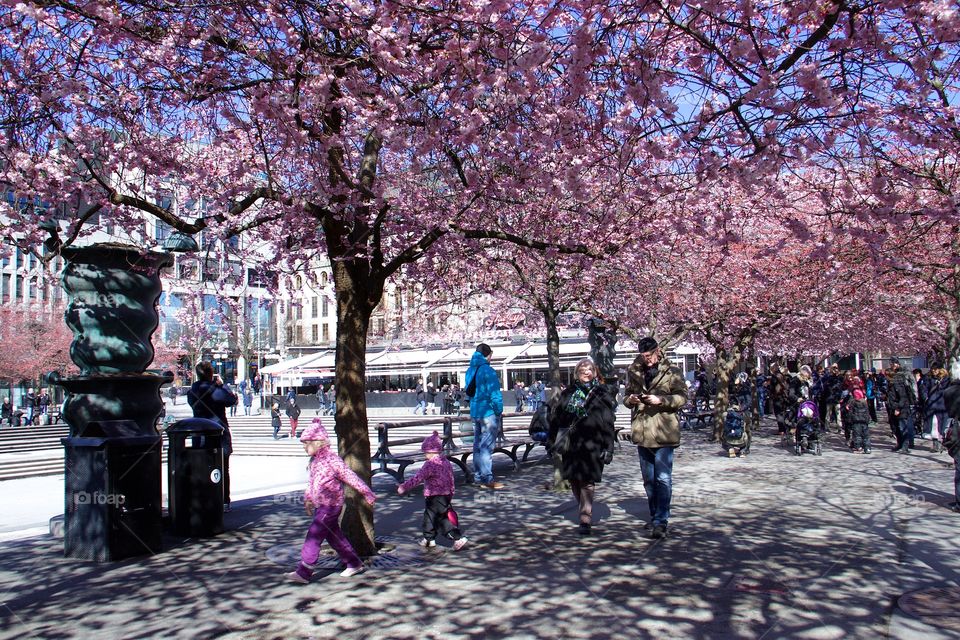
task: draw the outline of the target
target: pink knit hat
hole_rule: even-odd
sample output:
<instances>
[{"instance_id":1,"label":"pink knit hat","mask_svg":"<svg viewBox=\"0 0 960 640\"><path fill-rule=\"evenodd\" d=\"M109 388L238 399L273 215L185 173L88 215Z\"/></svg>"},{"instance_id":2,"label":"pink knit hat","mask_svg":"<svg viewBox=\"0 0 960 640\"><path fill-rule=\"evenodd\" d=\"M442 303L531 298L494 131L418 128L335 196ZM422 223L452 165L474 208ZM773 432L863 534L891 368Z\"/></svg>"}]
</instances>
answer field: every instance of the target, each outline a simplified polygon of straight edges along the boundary
<instances>
[{"instance_id":1,"label":"pink knit hat","mask_svg":"<svg viewBox=\"0 0 960 640\"><path fill-rule=\"evenodd\" d=\"M442 442L437 431L434 431L432 435L426 438L423 442L421 448L422 452L441 452L443 447Z\"/></svg>"},{"instance_id":2,"label":"pink knit hat","mask_svg":"<svg viewBox=\"0 0 960 640\"><path fill-rule=\"evenodd\" d=\"M852 394L855 400L862 400L866 397L865 396L864 392L857 388L853 390Z\"/></svg>"},{"instance_id":3,"label":"pink knit hat","mask_svg":"<svg viewBox=\"0 0 960 640\"><path fill-rule=\"evenodd\" d=\"M302 433L300 437L300 441L318 441L320 440L329 441L329 438L320 418L314 418L311 423Z\"/></svg>"}]
</instances>

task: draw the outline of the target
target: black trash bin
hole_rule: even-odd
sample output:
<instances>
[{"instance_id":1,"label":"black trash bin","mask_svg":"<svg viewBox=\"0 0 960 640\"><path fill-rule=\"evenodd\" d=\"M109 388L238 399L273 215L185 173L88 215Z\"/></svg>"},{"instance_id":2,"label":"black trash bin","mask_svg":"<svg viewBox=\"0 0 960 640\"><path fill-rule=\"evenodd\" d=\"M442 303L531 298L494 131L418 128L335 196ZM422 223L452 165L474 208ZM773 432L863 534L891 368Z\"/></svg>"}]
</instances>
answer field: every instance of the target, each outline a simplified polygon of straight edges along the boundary
<instances>
[{"instance_id":1,"label":"black trash bin","mask_svg":"<svg viewBox=\"0 0 960 640\"><path fill-rule=\"evenodd\" d=\"M162 439L159 434L144 434L135 422L127 420L89 422L78 435L61 439L65 449L65 503L64 532L66 556L103 562L159 552L162 546L161 505L161 453Z\"/></svg>"},{"instance_id":2,"label":"black trash bin","mask_svg":"<svg viewBox=\"0 0 960 640\"><path fill-rule=\"evenodd\" d=\"M168 440L168 507L173 531L177 534L191 536L212 536L223 532L223 451L222 446L223 428L217 421L201 418L191 418L175 422L166 429Z\"/></svg>"}]
</instances>

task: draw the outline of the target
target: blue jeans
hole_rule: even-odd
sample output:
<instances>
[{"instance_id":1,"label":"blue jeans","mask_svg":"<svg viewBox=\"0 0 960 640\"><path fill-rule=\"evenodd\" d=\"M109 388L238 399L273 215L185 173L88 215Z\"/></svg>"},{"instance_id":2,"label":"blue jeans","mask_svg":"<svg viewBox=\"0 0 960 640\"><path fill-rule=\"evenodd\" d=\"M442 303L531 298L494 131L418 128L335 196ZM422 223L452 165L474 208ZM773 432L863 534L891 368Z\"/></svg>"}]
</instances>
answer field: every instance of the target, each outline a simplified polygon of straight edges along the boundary
<instances>
[{"instance_id":1,"label":"blue jeans","mask_svg":"<svg viewBox=\"0 0 960 640\"><path fill-rule=\"evenodd\" d=\"M423 412L423 415L426 415L426 400L420 400L422 401L418 401L418 403L413 412L415 414L417 414L422 408Z\"/></svg>"},{"instance_id":2,"label":"blue jeans","mask_svg":"<svg viewBox=\"0 0 960 640\"><path fill-rule=\"evenodd\" d=\"M485 484L493 483L492 460L492 455L499 432L499 416L491 414L481 419L474 419L474 441L473 445L474 457L474 479L476 483Z\"/></svg>"},{"instance_id":3,"label":"blue jeans","mask_svg":"<svg viewBox=\"0 0 960 640\"><path fill-rule=\"evenodd\" d=\"M652 449L638 446L638 450L642 476L650 513L653 525L667 525L670 515L670 507L672 495L672 470L674 454L674 447L663 447Z\"/></svg>"}]
</instances>

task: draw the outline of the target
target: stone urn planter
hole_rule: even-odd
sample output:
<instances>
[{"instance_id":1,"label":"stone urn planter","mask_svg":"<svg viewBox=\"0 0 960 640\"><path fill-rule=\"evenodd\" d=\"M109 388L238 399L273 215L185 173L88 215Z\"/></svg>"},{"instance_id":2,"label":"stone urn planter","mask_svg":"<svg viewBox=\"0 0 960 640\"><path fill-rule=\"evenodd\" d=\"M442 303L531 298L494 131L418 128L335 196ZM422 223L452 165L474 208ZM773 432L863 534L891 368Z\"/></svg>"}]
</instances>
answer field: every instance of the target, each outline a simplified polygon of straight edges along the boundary
<instances>
[{"instance_id":1,"label":"stone urn planter","mask_svg":"<svg viewBox=\"0 0 960 640\"><path fill-rule=\"evenodd\" d=\"M61 412L75 437L91 421L134 419L145 434L156 434L155 424L164 407L159 393L161 385L171 381L171 377L144 373L154 356L151 338L160 323L156 305L161 292L160 269L173 264L173 257L169 253L147 252L126 245L99 244L86 247L63 249L61 253L65 261L61 282L68 298L64 319L74 334L70 349L71 360L79 367L82 375L55 380L68 392Z\"/></svg>"},{"instance_id":2,"label":"stone urn planter","mask_svg":"<svg viewBox=\"0 0 960 640\"><path fill-rule=\"evenodd\" d=\"M112 561L139 555L157 553L162 549L161 472L162 439L156 425L163 408L159 388L173 377L144 372L154 357L151 337L160 322L156 306L161 290L160 269L173 263L171 254L143 251L124 245L102 244L79 248L65 248L60 252L65 261L61 280L68 299L64 319L74 334L69 354L82 373L62 378L53 373L49 379L67 392L61 413L70 430L70 436L62 440L65 450L64 554L69 557L99 561Z\"/></svg>"}]
</instances>

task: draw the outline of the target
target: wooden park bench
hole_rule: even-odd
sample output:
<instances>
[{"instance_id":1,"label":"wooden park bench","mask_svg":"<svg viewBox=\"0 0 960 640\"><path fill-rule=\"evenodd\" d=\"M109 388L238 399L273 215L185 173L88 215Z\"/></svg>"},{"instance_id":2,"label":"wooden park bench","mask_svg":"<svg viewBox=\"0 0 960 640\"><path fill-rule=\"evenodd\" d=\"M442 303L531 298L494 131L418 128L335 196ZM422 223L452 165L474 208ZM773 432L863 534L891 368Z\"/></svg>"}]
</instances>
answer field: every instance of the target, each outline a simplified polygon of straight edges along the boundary
<instances>
[{"instance_id":1,"label":"wooden park bench","mask_svg":"<svg viewBox=\"0 0 960 640\"><path fill-rule=\"evenodd\" d=\"M441 418L432 418L399 422L382 422L377 424L378 438L378 447L371 459L373 474L387 473L399 482L403 482L406 468L413 464L425 461L427 456L418 449L396 453L390 449L421 444L431 433L407 437L395 437L396 430L420 427L442 426L443 455L460 469L468 483L473 483L473 474L467 466L467 460L473 453L473 447L463 443L463 438L473 438L473 420L466 416L445 416ZM521 463L526 462L530 453L540 443L529 436L527 426L515 426L500 430L493 452L505 454L513 461L515 469L519 470ZM464 431L461 426L464 422L469 425L469 431ZM524 450L522 456L517 456L521 446ZM455 433L454 426L455 422L458 427ZM518 414L504 414L509 416Z\"/></svg>"}]
</instances>

